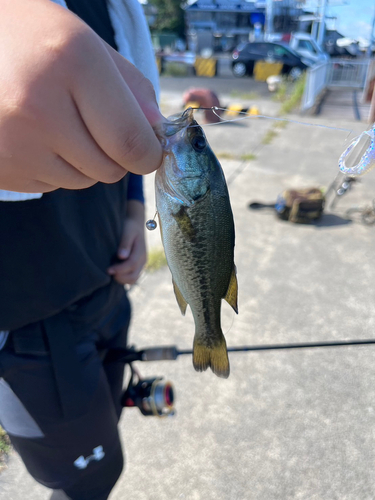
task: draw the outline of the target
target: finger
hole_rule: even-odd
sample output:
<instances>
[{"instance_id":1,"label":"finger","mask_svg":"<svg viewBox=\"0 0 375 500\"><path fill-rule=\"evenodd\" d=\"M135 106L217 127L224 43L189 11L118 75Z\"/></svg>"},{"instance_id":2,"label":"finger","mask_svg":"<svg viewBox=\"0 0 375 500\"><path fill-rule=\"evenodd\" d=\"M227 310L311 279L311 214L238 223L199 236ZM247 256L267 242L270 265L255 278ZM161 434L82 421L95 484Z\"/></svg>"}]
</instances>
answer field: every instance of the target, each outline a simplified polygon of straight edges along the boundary
<instances>
[{"instance_id":1,"label":"finger","mask_svg":"<svg viewBox=\"0 0 375 500\"><path fill-rule=\"evenodd\" d=\"M75 168L83 175L96 181L107 183L117 182L126 175L127 171L106 154L98 145L89 132L85 124L82 120L73 101L68 97L63 108L64 113L61 117L61 123L55 124L56 132L51 139L51 143L55 152L69 164ZM65 124L69 123L69 127L67 130Z\"/></svg>"},{"instance_id":2,"label":"finger","mask_svg":"<svg viewBox=\"0 0 375 500\"><path fill-rule=\"evenodd\" d=\"M128 259L131 251L131 247L130 246L126 246L124 245L123 247L119 249L117 254L119 259Z\"/></svg>"},{"instance_id":3,"label":"finger","mask_svg":"<svg viewBox=\"0 0 375 500\"><path fill-rule=\"evenodd\" d=\"M120 283L123 284L133 284L138 280L142 270L142 268L136 270L131 273L119 273L115 275L114 274L114 279Z\"/></svg>"},{"instance_id":4,"label":"finger","mask_svg":"<svg viewBox=\"0 0 375 500\"><path fill-rule=\"evenodd\" d=\"M24 177L20 177L18 181L12 178L12 182L8 186L8 180L6 177L4 180L0 174L0 184L2 190L7 190L15 192L24 193L45 193L53 191L59 188L55 185L51 185L41 181L37 181L34 179L28 179Z\"/></svg>"},{"instance_id":5,"label":"finger","mask_svg":"<svg viewBox=\"0 0 375 500\"><path fill-rule=\"evenodd\" d=\"M158 106L154 88L150 80L147 79L136 67L123 57L109 45L105 44L107 50L113 60L121 75L126 82L136 99L149 122L153 127L159 123L167 119L162 115Z\"/></svg>"},{"instance_id":6,"label":"finger","mask_svg":"<svg viewBox=\"0 0 375 500\"><path fill-rule=\"evenodd\" d=\"M97 180L91 178L82 173L73 166L58 155L54 155L48 163L48 168L41 170L37 175L37 177L41 176L42 179L48 183L57 183L58 186L66 189L84 189L92 186L97 183Z\"/></svg>"},{"instance_id":7,"label":"finger","mask_svg":"<svg viewBox=\"0 0 375 500\"><path fill-rule=\"evenodd\" d=\"M121 274L125 274L133 272L138 266L138 261L135 259L129 259L125 261L111 266L107 269L108 273L112 275Z\"/></svg>"},{"instance_id":8,"label":"finger","mask_svg":"<svg viewBox=\"0 0 375 500\"><path fill-rule=\"evenodd\" d=\"M90 134L101 149L111 158L125 169L138 174L144 174L149 173L158 168L162 160L162 151L161 146L135 97L124 80L100 39L93 34L93 37L83 37L77 55L80 65L74 80L71 84L73 97L80 115ZM82 65L83 60L87 60L87 64Z\"/></svg>"},{"instance_id":9,"label":"finger","mask_svg":"<svg viewBox=\"0 0 375 500\"><path fill-rule=\"evenodd\" d=\"M41 118L35 127L29 126L24 133L24 138L22 143L22 147L16 147L17 136L16 132L18 124L17 120L10 118L6 120L6 129L2 128L2 144L4 144L14 152L7 159L7 167L17 169L19 173L19 178L24 180L30 177L32 171L34 180L46 184L45 188L52 186L70 189L82 189L91 186L97 182L97 179L93 179L92 171L87 175L74 165L73 165L51 150L50 146L53 146L53 140L58 136L63 134L56 133L56 127L50 123L43 123L43 118ZM25 162L24 150L28 151L27 159ZM47 132L52 130L52 136ZM16 190L16 185L13 185L13 190ZM124 170L119 168L123 174L124 176ZM3 166L6 160L3 159ZM50 140L52 144L48 144Z\"/></svg>"}]
</instances>

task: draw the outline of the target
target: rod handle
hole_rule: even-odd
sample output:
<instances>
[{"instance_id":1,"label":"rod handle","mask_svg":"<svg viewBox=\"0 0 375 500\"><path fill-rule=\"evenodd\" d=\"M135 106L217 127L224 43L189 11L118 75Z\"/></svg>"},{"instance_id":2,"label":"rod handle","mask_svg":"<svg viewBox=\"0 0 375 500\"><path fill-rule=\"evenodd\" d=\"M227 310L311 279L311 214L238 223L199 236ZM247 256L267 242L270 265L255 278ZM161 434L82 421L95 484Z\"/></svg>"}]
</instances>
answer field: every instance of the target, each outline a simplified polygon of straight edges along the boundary
<instances>
[{"instance_id":1,"label":"rod handle","mask_svg":"<svg viewBox=\"0 0 375 500\"><path fill-rule=\"evenodd\" d=\"M178 350L176 346L164 346L162 347L157 347L149 348L142 350L142 358L141 356L142 361L149 361L172 360L176 360L179 354Z\"/></svg>"}]
</instances>

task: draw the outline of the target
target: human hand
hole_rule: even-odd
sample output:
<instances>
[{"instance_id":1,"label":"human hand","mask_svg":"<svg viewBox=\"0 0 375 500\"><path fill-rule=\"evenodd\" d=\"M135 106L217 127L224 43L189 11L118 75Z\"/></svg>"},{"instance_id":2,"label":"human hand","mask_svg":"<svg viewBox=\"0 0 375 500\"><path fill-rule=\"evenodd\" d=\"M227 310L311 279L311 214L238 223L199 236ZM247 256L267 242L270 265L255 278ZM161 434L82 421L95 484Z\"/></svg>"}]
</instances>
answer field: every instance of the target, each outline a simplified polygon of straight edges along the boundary
<instances>
[{"instance_id":1,"label":"human hand","mask_svg":"<svg viewBox=\"0 0 375 500\"><path fill-rule=\"evenodd\" d=\"M124 230L122 240L119 247L117 255L118 259L122 261L109 267L107 271L118 282L122 284L134 284L138 279L147 259L145 236L144 207L142 203L136 200L128 200L128 214L124 226Z\"/></svg>"},{"instance_id":2,"label":"human hand","mask_svg":"<svg viewBox=\"0 0 375 500\"><path fill-rule=\"evenodd\" d=\"M0 45L3 49L0 54L1 69L0 80L0 189L24 192L47 192L58 188L79 189L88 187L99 181L107 183L116 182L124 176L127 170L141 174L149 173L161 165L162 148L151 127L163 119L158 109L151 84L135 67L106 45L89 27L70 12L47 0L7 0L2 3L2 14L0 18Z\"/></svg>"}]
</instances>

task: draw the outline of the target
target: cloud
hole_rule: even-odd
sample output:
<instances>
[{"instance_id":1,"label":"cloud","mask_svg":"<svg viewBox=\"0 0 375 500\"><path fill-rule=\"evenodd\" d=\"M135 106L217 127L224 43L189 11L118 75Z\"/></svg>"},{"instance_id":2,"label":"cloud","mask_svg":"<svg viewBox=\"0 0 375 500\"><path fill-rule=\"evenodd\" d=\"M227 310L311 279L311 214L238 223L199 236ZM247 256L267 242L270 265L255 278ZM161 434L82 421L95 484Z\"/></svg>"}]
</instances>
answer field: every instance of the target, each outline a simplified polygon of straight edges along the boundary
<instances>
[{"instance_id":1,"label":"cloud","mask_svg":"<svg viewBox=\"0 0 375 500\"><path fill-rule=\"evenodd\" d=\"M328 9L331 14L337 16L337 29L345 36L353 38L362 37L369 39L371 35L371 27L374 14L374 5L373 0L348 0L348 4L335 7L333 6Z\"/></svg>"},{"instance_id":2,"label":"cloud","mask_svg":"<svg viewBox=\"0 0 375 500\"><path fill-rule=\"evenodd\" d=\"M370 40L371 32L371 24L368 22L362 20L352 21L341 20L339 28L339 31L342 31L344 35L354 38L362 37Z\"/></svg>"}]
</instances>

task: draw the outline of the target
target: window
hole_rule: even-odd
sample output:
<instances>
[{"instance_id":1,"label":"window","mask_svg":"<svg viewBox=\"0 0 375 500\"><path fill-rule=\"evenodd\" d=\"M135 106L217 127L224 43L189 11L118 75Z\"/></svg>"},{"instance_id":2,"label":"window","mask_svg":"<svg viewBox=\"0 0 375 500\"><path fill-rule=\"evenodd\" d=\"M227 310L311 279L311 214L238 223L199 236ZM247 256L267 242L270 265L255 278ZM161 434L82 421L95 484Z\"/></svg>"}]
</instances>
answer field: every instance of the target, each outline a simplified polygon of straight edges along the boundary
<instances>
[{"instance_id":1,"label":"window","mask_svg":"<svg viewBox=\"0 0 375 500\"><path fill-rule=\"evenodd\" d=\"M306 40L299 40L298 42L297 49L300 50L300 49L304 50L308 50L309 52L316 53L316 49L315 48L310 41Z\"/></svg>"},{"instance_id":2,"label":"window","mask_svg":"<svg viewBox=\"0 0 375 500\"><path fill-rule=\"evenodd\" d=\"M273 49L273 54L278 57L283 57L289 55L289 54L288 50L283 47L279 46L274 46Z\"/></svg>"}]
</instances>

